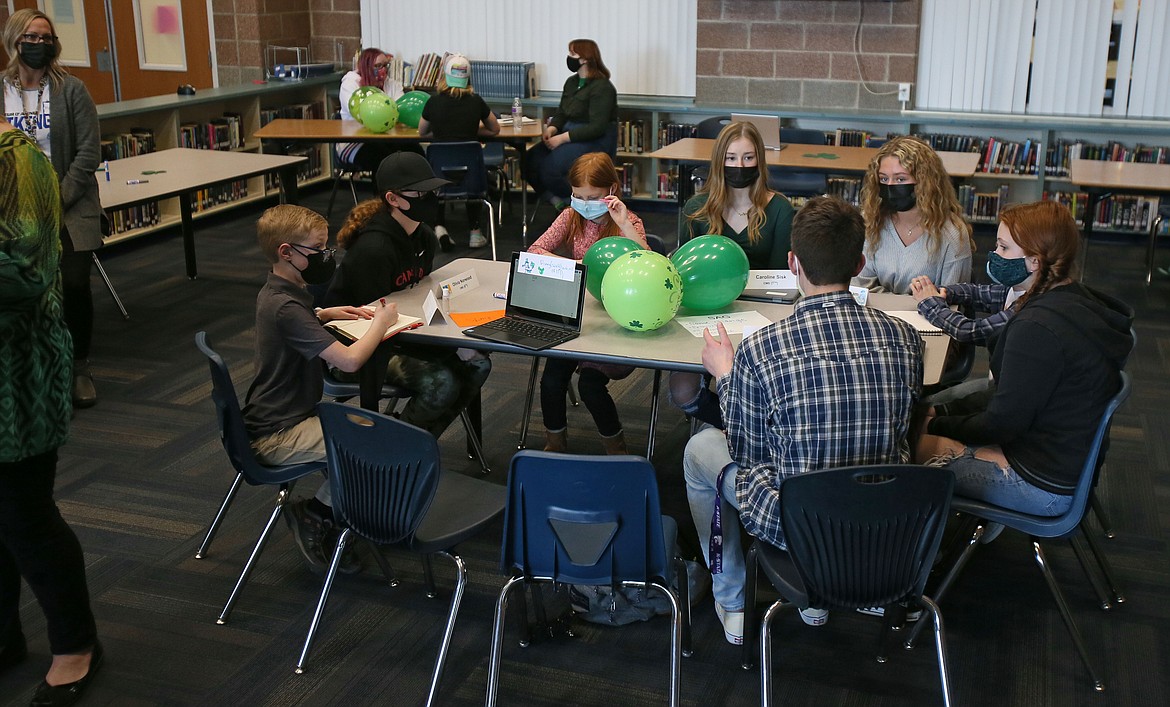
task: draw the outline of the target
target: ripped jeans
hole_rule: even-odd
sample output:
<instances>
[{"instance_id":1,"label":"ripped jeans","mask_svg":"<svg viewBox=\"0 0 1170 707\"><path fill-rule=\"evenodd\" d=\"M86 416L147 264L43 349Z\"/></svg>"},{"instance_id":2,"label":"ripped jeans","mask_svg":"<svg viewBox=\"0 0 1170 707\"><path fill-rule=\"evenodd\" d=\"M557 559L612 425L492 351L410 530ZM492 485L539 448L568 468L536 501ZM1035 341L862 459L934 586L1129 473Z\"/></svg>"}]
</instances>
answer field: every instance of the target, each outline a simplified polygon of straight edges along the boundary
<instances>
[{"instance_id":1,"label":"ripped jeans","mask_svg":"<svg viewBox=\"0 0 1170 707\"><path fill-rule=\"evenodd\" d=\"M976 449L967 447L958 455L946 454L929 461L929 465L949 469L956 475L955 494L983 501L1012 510L1039 516L1055 516L1063 514L1071 505L1073 496L1055 494L1039 488L1020 477L1011 467L1001 468L996 462L976 457Z\"/></svg>"}]
</instances>

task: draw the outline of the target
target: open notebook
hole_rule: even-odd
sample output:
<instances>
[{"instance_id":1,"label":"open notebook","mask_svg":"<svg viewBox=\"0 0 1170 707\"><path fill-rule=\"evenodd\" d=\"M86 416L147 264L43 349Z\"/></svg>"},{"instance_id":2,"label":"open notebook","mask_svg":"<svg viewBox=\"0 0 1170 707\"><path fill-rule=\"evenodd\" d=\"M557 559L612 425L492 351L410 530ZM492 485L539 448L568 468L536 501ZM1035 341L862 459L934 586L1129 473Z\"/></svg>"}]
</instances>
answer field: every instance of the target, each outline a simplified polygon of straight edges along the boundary
<instances>
[{"instance_id":1,"label":"open notebook","mask_svg":"<svg viewBox=\"0 0 1170 707\"><path fill-rule=\"evenodd\" d=\"M356 341L366 334L371 325L372 319L355 319L351 320L334 320L324 324L327 328L339 334L350 341ZM422 320L417 317L406 315L400 313L396 322L388 328L383 337L383 341L401 331L422 326ZM373 311L373 305L366 305L365 309Z\"/></svg>"}]
</instances>

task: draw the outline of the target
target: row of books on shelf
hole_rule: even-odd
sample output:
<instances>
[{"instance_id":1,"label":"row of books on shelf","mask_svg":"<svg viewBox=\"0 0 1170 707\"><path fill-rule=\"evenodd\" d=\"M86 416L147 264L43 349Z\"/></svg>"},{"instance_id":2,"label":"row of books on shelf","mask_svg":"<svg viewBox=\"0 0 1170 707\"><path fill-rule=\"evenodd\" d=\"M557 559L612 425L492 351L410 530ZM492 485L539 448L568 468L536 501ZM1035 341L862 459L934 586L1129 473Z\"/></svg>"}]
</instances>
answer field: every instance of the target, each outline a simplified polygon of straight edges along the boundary
<instances>
[{"instance_id":1,"label":"row of books on shelf","mask_svg":"<svg viewBox=\"0 0 1170 707\"><path fill-rule=\"evenodd\" d=\"M635 196L638 183L638 173L637 164L630 162L624 162L617 166L617 170L619 175L621 195L622 198L631 198Z\"/></svg>"},{"instance_id":2,"label":"row of books on shelf","mask_svg":"<svg viewBox=\"0 0 1170 707\"><path fill-rule=\"evenodd\" d=\"M134 127L128 132L112 135L102 136L100 142L101 160L106 161L113 160L155 152L155 137L153 131L148 128Z\"/></svg>"},{"instance_id":3,"label":"row of books on shelf","mask_svg":"<svg viewBox=\"0 0 1170 707\"><path fill-rule=\"evenodd\" d=\"M436 87L443 65L448 53L441 55L434 53L428 52L421 55L415 64L407 67L406 76L406 84L418 89Z\"/></svg>"},{"instance_id":4,"label":"row of books on shelf","mask_svg":"<svg viewBox=\"0 0 1170 707\"><path fill-rule=\"evenodd\" d=\"M260 125L263 126L275 119L321 119L325 117L325 109L322 101L305 103L291 104L274 108L261 108L260 113Z\"/></svg>"},{"instance_id":5,"label":"row of books on shelf","mask_svg":"<svg viewBox=\"0 0 1170 707\"><path fill-rule=\"evenodd\" d=\"M658 129L658 142L659 146L665 146L682 139L687 138L695 137L697 133L697 127L695 124L683 123L679 123L668 121L660 121Z\"/></svg>"},{"instance_id":6,"label":"row of books on shelf","mask_svg":"<svg viewBox=\"0 0 1170 707\"><path fill-rule=\"evenodd\" d=\"M1057 139L1049 151L1049 159L1046 163L1046 175L1067 178L1072 159L1083 159L1105 161L1162 164L1170 163L1170 146L1152 146L1137 144L1131 148L1116 141L1100 144L1087 143L1081 140Z\"/></svg>"},{"instance_id":7,"label":"row of books on shelf","mask_svg":"<svg viewBox=\"0 0 1170 707\"><path fill-rule=\"evenodd\" d=\"M287 156L306 157L307 161L299 166L297 172L297 183L321 176L323 167L320 150L314 145L289 147L286 151ZM279 189L279 175L269 172L265 177L265 191Z\"/></svg>"},{"instance_id":8,"label":"row of books on shelf","mask_svg":"<svg viewBox=\"0 0 1170 707\"><path fill-rule=\"evenodd\" d=\"M1000 209L1009 202L1009 189L1008 185L1001 185L995 192L979 192L974 185L964 184L957 189L957 197L966 219L972 222L981 223L993 223L997 221Z\"/></svg>"},{"instance_id":9,"label":"row of books on shelf","mask_svg":"<svg viewBox=\"0 0 1170 707\"><path fill-rule=\"evenodd\" d=\"M1159 202L1158 197L1129 195L1113 195L1098 201L1093 216L1093 229L1108 229L1126 231L1148 231L1158 212ZM1056 201L1069 207L1078 223L1084 224L1089 200L1089 196L1081 192L1070 192L1057 191L1044 193L1043 199Z\"/></svg>"},{"instance_id":10,"label":"row of books on shelf","mask_svg":"<svg viewBox=\"0 0 1170 707\"><path fill-rule=\"evenodd\" d=\"M130 230L157 225L160 219L160 211L157 201L120 209L108 211L112 234L119 234Z\"/></svg>"},{"instance_id":11,"label":"row of books on shelf","mask_svg":"<svg viewBox=\"0 0 1170 707\"><path fill-rule=\"evenodd\" d=\"M190 195L192 210L196 212L205 210L218 205L248 197L248 184L246 179L242 179L215 185L198 190Z\"/></svg>"},{"instance_id":12,"label":"row of books on shelf","mask_svg":"<svg viewBox=\"0 0 1170 707\"><path fill-rule=\"evenodd\" d=\"M244 148L245 135L242 126L242 115L238 113L225 113L222 117L201 123L195 122L184 123L179 126L178 147L201 149L228 150Z\"/></svg>"},{"instance_id":13,"label":"row of books on shelf","mask_svg":"<svg viewBox=\"0 0 1170 707\"><path fill-rule=\"evenodd\" d=\"M648 136L645 121L637 118L637 120L619 120L617 124L617 151L624 153L640 153L652 151Z\"/></svg>"}]
</instances>

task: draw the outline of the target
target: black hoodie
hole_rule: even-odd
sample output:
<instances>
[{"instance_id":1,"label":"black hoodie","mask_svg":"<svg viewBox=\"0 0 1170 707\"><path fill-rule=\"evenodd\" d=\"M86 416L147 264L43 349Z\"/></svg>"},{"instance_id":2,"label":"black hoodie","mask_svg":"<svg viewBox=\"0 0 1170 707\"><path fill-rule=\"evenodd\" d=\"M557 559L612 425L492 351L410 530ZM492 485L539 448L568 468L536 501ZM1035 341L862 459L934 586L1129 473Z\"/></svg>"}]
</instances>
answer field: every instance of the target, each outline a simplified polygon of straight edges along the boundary
<instances>
[{"instance_id":1,"label":"black hoodie","mask_svg":"<svg viewBox=\"0 0 1170 707\"><path fill-rule=\"evenodd\" d=\"M325 306L362 306L373 302L384 296L412 286L432 271L437 242L436 236L430 226L419 222L413 234L408 234L391 214L389 208L384 208L370 219L351 242L325 297Z\"/></svg>"},{"instance_id":2,"label":"black hoodie","mask_svg":"<svg viewBox=\"0 0 1170 707\"><path fill-rule=\"evenodd\" d=\"M1095 429L1109 400L1120 388L1119 373L1132 348L1132 311L1126 304L1073 282L1030 299L990 343L990 367L996 381L995 393L986 410L970 415L933 418L928 432L960 441L969 446L999 445L1017 473L1028 482L1053 494L1072 495L1090 448Z\"/></svg>"}]
</instances>

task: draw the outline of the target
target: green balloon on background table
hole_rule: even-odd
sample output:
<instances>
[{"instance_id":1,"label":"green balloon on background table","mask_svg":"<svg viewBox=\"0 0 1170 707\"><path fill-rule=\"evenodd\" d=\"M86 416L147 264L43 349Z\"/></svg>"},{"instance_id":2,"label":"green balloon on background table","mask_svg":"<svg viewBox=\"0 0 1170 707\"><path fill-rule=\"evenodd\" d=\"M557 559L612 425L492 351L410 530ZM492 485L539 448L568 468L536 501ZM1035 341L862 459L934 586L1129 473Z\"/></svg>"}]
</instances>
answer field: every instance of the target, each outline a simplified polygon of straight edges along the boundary
<instances>
[{"instance_id":1,"label":"green balloon on background table","mask_svg":"<svg viewBox=\"0 0 1170 707\"><path fill-rule=\"evenodd\" d=\"M408 126L413 128L417 128L422 114L423 109L430 96L426 92L420 91L411 91L406 93L397 100L397 104L399 112L399 121Z\"/></svg>"},{"instance_id":2,"label":"green balloon on background table","mask_svg":"<svg viewBox=\"0 0 1170 707\"><path fill-rule=\"evenodd\" d=\"M360 103L367 96L381 93L385 95L382 90L374 86L362 86L355 90L351 95L348 101L348 109L351 116L356 120L360 120Z\"/></svg>"},{"instance_id":3,"label":"green balloon on background table","mask_svg":"<svg viewBox=\"0 0 1170 707\"><path fill-rule=\"evenodd\" d=\"M632 331L649 331L660 328L671 320L677 312L682 300L682 285L678 272L668 258L652 251L636 250L620 256L608 268L602 281L602 302L608 314L621 326Z\"/></svg>"},{"instance_id":4,"label":"green balloon on background table","mask_svg":"<svg viewBox=\"0 0 1170 707\"><path fill-rule=\"evenodd\" d=\"M586 286L589 292L600 301L602 297L602 284L604 276L611 264L621 256L644 248L629 238L613 236L600 239L589 248L582 261L586 268Z\"/></svg>"},{"instance_id":5,"label":"green balloon on background table","mask_svg":"<svg viewBox=\"0 0 1170 707\"><path fill-rule=\"evenodd\" d=\"M379 133L384 133L390 130L397 122L399 115L397 104L385 94L379 91L379 93L369 95L363 99L359 105L360 115L360 121L370 132Z\"/></svg>"},{"instance_id":6,"label":"green balloon on background table","mask_svg":"<svg viewBox=\"0 0 1170 707\"><path fill-rule=\"evenodd\" d=\"M711 234L695 238L682 245L671 257L671 261L675 266L683 284L682 306L694 310L712 310L724 307L734 301L745 289L749 276L749 262L743 249L729 237Z\"/></svg>"}]
</instances>

